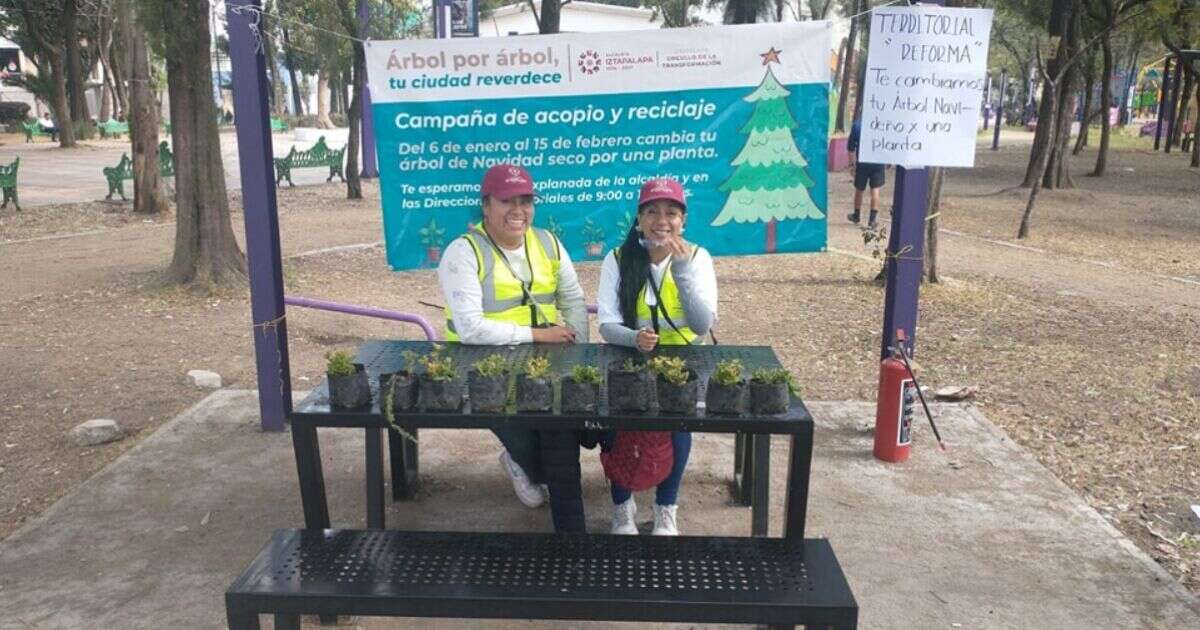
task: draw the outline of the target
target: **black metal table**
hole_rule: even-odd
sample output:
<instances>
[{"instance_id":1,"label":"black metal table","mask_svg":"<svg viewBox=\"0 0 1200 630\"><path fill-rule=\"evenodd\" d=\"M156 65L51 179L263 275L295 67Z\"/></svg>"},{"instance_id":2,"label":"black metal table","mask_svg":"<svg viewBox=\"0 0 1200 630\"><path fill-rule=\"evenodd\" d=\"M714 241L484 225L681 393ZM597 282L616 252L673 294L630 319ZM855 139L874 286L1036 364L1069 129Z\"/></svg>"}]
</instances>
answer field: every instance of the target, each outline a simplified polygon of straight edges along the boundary
<instances>
[{"instance_id":1,"label":"black metal table","mask_svg":"<svg viewBox=\"0 0 1200 630\"><path fill-rule=\"evenodd\" d=\"M508 427L555 431L594 430L658 430L750 434L753 447L738 449L734 484L744 488L741 478L753 468L755 472L752 487L752 535L766 537L768 520L770 434L791 435L784 538L803 539L812 448L813 421L802 401L794 396L788 413L775 416L709 416L701 409L696 416L674 416L657 413L655 406L647 413L609 415L605 387L601 387L600 410L593 416L540 413L489 414L473 413L468 400L460 412L406 412L396 421L415 437L420 428L489 429ZM306 529L323 530L330 526L317 431L318 427L362 428L366 432L367 522L371 529L384 529L383 431L390 428L374 395L372 405L355 409L331 408L326 386L323 382L290 415ZM463 377L474 362L490 354L501 353L515 365L534 355L549 358L552 373L561 376L578 364L596 365L604 372L609 364L641 354L632 349L602 344L535 344L503 347L444 344ZM739 358L747 371L781 365L769 347L719 345L715 346L665 346L653 353L681 357L699 374L702 389L718 361ZM409 341L375 341L364 344L357 355L371 376L372 387L377 387L377 375L402 369L404 350L425 354L433 350L433 342ZM417 445L390 430L393 447L392 466L394 493L401 497L414 491L418 470ZM574 478L579 478L577 457Z\"/></svg>"}]
</instances>

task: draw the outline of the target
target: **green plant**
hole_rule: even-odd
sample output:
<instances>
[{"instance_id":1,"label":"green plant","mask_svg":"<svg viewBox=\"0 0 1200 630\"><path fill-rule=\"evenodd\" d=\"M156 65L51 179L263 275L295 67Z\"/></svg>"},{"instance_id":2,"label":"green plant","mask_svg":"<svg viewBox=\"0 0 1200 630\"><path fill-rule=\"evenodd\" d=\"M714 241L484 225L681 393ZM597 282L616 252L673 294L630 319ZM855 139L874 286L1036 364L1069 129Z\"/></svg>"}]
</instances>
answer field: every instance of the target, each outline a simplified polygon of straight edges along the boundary
<instances>
[{"instance_id":1,"label":"green plant","mask_svg":"<svg viewBox=\"0 0 1200 630\"><path fill-rule=\"evenodd\" d=\"M752 376L752 380L760 383L773 385L782 384L787 384L789 391L798 394L798 387L791 373L786 368L761 368L753 371Z\"/></svg>"},{"instance_id":2,"label":"green plant","mask_svg":"<svg viewBox=\"0 0 1200 630\"><path fill-rule=\"evenodd\" d=\"M524 363L524 372L527 378L534 379L539 379L544 378L549 374L550 362L546 357L531 357Z\"/></svg>"},{"instance_id":3,"label":"green plant","mask_svg":"<svg viewBox=\"0 0 1200 630\"><path fill-rule=\"evenodd\" d=\"M651 359L648 363L648 367L660 376L665 380L675 385L684 385L689 381L690 374L685 361L679 357L658 356Z\"/></svg>"},{"instance_id":4,"label":"green plant","mask_svg":"<svg viewBox=\"0 0 1200 630\"><path fill-rule=\"evenodd\" d=\"M401 353L403 361L403 369L411 373L415 373L420 361L419 355L414 351L410 350L406 350Z\"/></svg>"},{"instance_id":5,"label":"green plant","mask_svg":"<svg viewBox=\"0 0 1200 630\"><path fill-rule=\"evenodd\" d=\"M351 352L344 350L338 350L327 353L327 374L330 376L349 376L355 374L357 370L354 364L354 356Z\"/></svg>"},{"instance_id":6,"label":"green plant","mask_svg":"<svg viewBox=\"0 0 1200 630\"><path fill-rule=\"evenodd\" d=\"M382 408L385 417L389 425L403 437L414 443L418 442L417 437L406 430L406 429L400 426L395 417L394 410L394 405L395 389L390 386L385 393Z\"/></svg>"},{"instance_id":7,"label":"green plant","mask_svg":"<svg viewBox=\"0 0 1200 630\"><path fill-rule=\"evenodd\" d=\"M508 373L509 369L508 363L502 355L498 354L491 354L473 364L474 370L483 377L493 377L502 376Z\"/></svg>"},{"instance_id":8,"label":"green plant","mask_svg":"<svg viewBox=\"0 0 1200 630\"><path fill-rule=\"evenodd\" d=\"M436 219L431 219L429 223L424 227L418 230L421 240L423 246L427 248L437 248L443 245L445 230L437 226Z\"/></svg>"},{"instance_id":9,"label":"green plant","mask_svg":"<svg viewBox=\"0 0 1200 630\"><path fill-rule=\"evenodd\" d=\"M585 220L582 230L583 239L585 243L598 243L603 244L605 241L605 232L589 218Z\"/></svg>"},{"instance_id":10,"label":"green plant","mask_svg":"<svg viewBox=\"0 0 1200 630\"><path fill-rule=\"evenodd\" d=\"M625 372L634 373L643 371L646 367L645 363L632 357L630 357L625 359L621 366L621 371Z\"/></svg>"},{"instance_id":11,"label":"green plant","mask_svg":"<svg viewBox=\"0 0 1200 630\"><path fill-rule=\"evenodd\" d=\"M730 359L724 361L718 362L711 377L713 381L721 385L728 386L732 386L738 384L742 379L743 365L739 359Z\"/></svg>"},{"instance_id":12,"label":"green plant","mask_svg":"<svg viewBox=\"0 0 1200 630\"><path fill-rule=\"evenodd\" d=\"M574 382L581 384L601 384L601 372L597 367L589 365L577 365L572 368L571 377Z\"/></svg>"},{"instance_id":13,"label":"green plant","mask_svg":"<svg viewBox=\"0 0 1200 630\"><path fill-rule=\"evenodd\" d=\"M439 351L434 351L418 360L424 368L426 373L429 378L435 381L448 381L454 379L457 374L454 364L453 357L441 355Z\"/></svg>"}]
</instances>

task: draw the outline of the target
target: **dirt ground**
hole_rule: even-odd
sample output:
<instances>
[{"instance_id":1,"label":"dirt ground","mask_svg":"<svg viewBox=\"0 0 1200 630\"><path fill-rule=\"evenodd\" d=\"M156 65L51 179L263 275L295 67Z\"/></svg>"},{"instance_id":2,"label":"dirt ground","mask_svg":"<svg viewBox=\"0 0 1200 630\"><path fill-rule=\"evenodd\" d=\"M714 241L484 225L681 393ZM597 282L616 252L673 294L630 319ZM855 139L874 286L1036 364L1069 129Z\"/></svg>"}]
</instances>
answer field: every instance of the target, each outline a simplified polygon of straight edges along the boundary
<instances>
[{"instance_id":1,"label":"dirt ground","mask_svg":"<svg viewBox=\"0 0 1200 630\"><path fill-rule=\"evenodd\" d=\"M1200 309L1157 308L1151 293L1134 302L1038 288L1062 270L1025 250L945 234L942 255L973 262L942 270L952 280L922 289L919 353L927 385L977 385L976 405L1196 593L1200 591L1200 526L1189 520L1189 504L1200 503L1200 363ZM188 369L219 371L227 387L254 388L248 297L244 289L202 294L161 286L157 274L168 262L174 232L169 218L144 219L129 214L127 205L77 204L0 211L0 265L7 270L0 299L0 480L0 538L7 535L203 394L185 382ZM722 258L717 262L722 308L717 333L725 343L772 344L813 400L874 400L883 292L870 282L877 265L849 255L783 255L767 269L760 258ZM1074 161L1078 190L1046 192L1037 212L1033 236L1024 246L1140 272L1200 281L1200 176L1179 154L1167 157L1133 149L1114 153L1107 179L1086 178L1091 152ZM419 302L441 302L433 272L388 273L381 247L297 256L324 247L379 241L378 187L368 184L366 201L348 202L340 185L285 189L280 195L287 293L417 312L439 325L439 312ZM981 150L976 169L949 174L942 223L949 230L991 239L1012 239L1023 203L1023 192L999 192L1019 182L1028 145L1017 140L996 153ZM292 308L287 317L294 388L303 390L319 381L324 352L369 338L418 337L417 327ZM85 450L68 444L66 430L89 418L116 418L133 436L119 442ZM845 237L849 190L846 174L834 174L831 196L831 229ZM1029 277L1015 278L988 270L1015 261L1033 265ZM1094 264L1090 272L1065 279L1081 285L1117 272ZM586 292L594 295L598 265L579 265ZM1200 292L1194 283L1165 281L1172 292ZM1120 297L1139 296L1144 283L1128 282Z\"/></svg>"}]
</instances>

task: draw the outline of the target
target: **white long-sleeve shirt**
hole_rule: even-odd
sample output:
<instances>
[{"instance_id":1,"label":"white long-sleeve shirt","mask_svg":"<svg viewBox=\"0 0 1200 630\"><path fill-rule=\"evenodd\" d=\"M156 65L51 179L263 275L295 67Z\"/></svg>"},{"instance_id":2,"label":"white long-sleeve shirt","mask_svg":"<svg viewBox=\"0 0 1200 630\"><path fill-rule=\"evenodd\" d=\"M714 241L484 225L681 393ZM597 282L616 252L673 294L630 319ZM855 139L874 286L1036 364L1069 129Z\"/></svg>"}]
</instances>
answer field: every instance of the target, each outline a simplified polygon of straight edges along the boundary
<instances>
[{"instance_id":1,"label":"white long-sleeve shirt","mask_svg":"<svg viewBox=\"0 0 1200 630\"><path fill-rule=\"evenodd\" d=\"M650 265L655 284L660 286L666 270L670 268L677 287L687 320L687 326L702 337L717 320L718 291L714 265L711 255L701 246L691 260L675 259L669 256L659 263ZM620 309L619 291L620 277L619 264L611 250L603 260L598 287L598 320L601 334L606 342L619 345L636 346L636 331L625 326ZM648 305L654 305L657 301L652 291L647 291L645 297Z\"/></svg>"},{"instance_id":2,"label":"white long-sleeve shirt","mask_svg":"<svg viewBox=\"0 0 1200 630\"><path fill-rule=\"evenodd\" d=\"M472 345L509 345L533 342L531 327L484 318L478 262L471 244L461 237L454 240L443 253L438 269L439 282L453 318L455 328L461 343ZM586 303L576 272L566 249L559 243L560 263L557 281L556 305L559 310L561 322L573 328L577 334L577 341L586 342L588 334ZM500 248L516 275L526 283L530 278L530 266L523 246L513 250ZM484 255L492 255L485 250Z\"/></svg>"}]
</instances>

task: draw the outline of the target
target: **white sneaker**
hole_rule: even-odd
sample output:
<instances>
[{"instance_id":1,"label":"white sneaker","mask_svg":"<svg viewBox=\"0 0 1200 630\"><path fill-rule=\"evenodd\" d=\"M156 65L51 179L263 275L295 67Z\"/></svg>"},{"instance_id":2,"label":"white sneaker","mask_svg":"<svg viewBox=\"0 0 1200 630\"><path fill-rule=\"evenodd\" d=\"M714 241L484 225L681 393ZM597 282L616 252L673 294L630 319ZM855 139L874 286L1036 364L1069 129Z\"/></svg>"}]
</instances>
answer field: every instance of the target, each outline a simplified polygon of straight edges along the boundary
<instances>
[{"instance_id":1,"label":"white sneaker","mask_svg":"<svg viewBox=\"0 0 1200 630\"><path fill-rule=\"evenodd\" d=\"M499 456L500 463L506 475L511 479L515 493L522 504L530 508L536 508L542 505L546 499L541 486L533 484L517 462L512 460L507 451L503 450Z\"/></svg>"},{"instance_id":2,"label":"white sneaker","mask_svg":"<svg viewBox=\"0 0 1200 630\"><path fill-rule=\"evenodd\" d=\"M651 535L662 536L678 536L677 521L676 521L677 505L672 505L664 506L655 504L653 507L654 517L654 527Z\"/></svg>"},{"instance_id":3,"label":"white sneaker","mask_svg":"<svg viewBox=\"0 0 1200 630\"><path fill-rule=\"evenodd\" d=\"M638 535L638 530L635 521L637 510L637 506L632 495L626 502L613 505L612 527L611 533L617 535Z\"/></svg>"}]
</instances>

